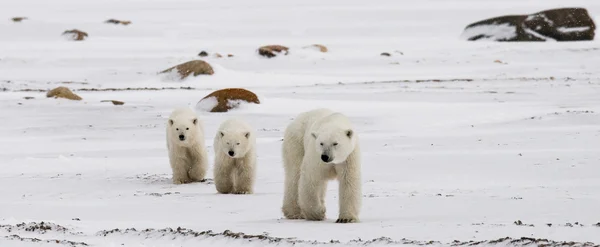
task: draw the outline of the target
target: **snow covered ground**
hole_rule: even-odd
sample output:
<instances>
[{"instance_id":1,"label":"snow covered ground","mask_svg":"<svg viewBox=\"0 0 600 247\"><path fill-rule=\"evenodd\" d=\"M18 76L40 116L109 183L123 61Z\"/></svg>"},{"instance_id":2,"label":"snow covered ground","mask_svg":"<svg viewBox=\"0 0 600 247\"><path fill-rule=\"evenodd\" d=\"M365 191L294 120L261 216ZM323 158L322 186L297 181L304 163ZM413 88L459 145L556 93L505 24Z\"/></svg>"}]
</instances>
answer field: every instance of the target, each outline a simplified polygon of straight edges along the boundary
<instances>
[{"instance_id":1,"label":"snow covered ground","mask_svg":"<svg viewBox=\"0 0 600 247\"><path fill-rule=\"evenodd\" d=\"M531 245L525 237L557 240L600 245L600 188L600 42L563 43L511 43L465 42L458 38L467 24L498 15L530 13L556 7L584 6L596 18L600 15L600 1L571 0L567 6L561 0L501 1L452 0L402 1L290 1L90 0L4 0L0 4L0 115L0 246L80 245L109 246L257 246L402 245L453 245L471 242L483 245ZM284 128L299 112L323 106L343 112L353 120L362 140L364 203L360 224L337 224L337 182L330 182L327 198L327 221L315 222L282 219L283 177L280 147ZM193 105L208 93L226 87L245 87L264 97L263 103L224 114L199 113L206 126L206 141L212 161L212 138L220 122L231 116L242 116L258 130L258 178L254 195L217 195L213 183L171 185L164 130L167 116L174 107ZM194 58L203 50L236 55L230 58L206 58L215 68L215 74L177 82L166 80L155 73ZM268 59L257 56L256 47L269 44L287 45L292 49L288 56ZM84 101L47 99L44 91L61 85L72 88ZM88 41L68 42L59 34L74 27L89 33ZM137 88L192 88L188 90L89 91L84 89ZM301 48L314 43L325 44L331 52L321 53ZM132 20L131 26L119 26L102 23L109 18ZM121 107L99 101L113 99L127 102ZM18 24L9 20L17 15L30 18ZM259 235L245 238L233 233ZM391 58L378 55L389 51Z\"/></svg>"}]
</instances>

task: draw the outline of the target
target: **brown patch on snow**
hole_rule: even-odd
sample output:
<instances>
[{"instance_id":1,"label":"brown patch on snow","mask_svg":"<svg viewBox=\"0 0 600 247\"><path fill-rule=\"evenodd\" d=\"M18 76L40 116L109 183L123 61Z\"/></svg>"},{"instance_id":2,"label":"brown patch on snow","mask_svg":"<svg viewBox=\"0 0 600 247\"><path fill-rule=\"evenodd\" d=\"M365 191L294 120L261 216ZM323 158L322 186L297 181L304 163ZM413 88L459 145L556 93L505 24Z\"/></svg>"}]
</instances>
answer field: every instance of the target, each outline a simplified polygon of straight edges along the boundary
<instances>
[{"instance_id":1,"label":"brown patch on snow","mask_svg":"<svg viewBox=\"0 0 600 247\"><path fill-rule=\"evenodd\" d=\"M202 60L193 60L188 62L181 64L175 66L160 72L161 73L169 73L176 69L179 75L180 75L180 79L184 79L191 75L195 76L202 75L210 75L214 74L213 68L206 62Z\"/></svg>"},{"instance_id":2,"label":"brown patch on snow","mask_svg":"<svg viewBox=\"0 0 600 247\"><path fill-rule=\"evenodd\" d=\"M258 49L258 50L259 55L269 58L275 57L276 56L280 54L287 55L289 51L289 48L284 46L278 45L266 45L268 46L263 46Z\"/></svg>"},{"instance_id":3,"label":"brown patch on snow","mask_svg":"<svg viewBox=\"0 0 600 247\"><path fill-rule=\"evenodd\" d=\"M88 33L75 29L71 29L73 30L68 30L64 32L63 31L63 36L65 36L72 40L77 41L81 41L85 40L88 36Z\"/></svg>"},{"instance_id":4,"label":"brown patch on snow","mask_svg":"<svg viewBox=\"0 0 600 247\"><path fill-rule=\"evenodd\" d=\"M218 90L206 96L199 101L198 104L205 103L211 100L216 100L216 105L210 109L204 109L210 112L226 112L230 110L238 107L242 102L260 104L260 102L256 94L248 90L240 88L227 88L225 89Z\"/></svg>"},{"instance_id":5,"label":"brown patch on snow","mask_svg":"<svg viewBox=\"0 0 600 247\"><path fill-rule=\"evenodd\" d=\"M83 99L79 96L73 93L69 88L61 86L62 87L58 87L47 92L46 96L50 98L50 97L57 98L63 98L73 100L81 100Z\"/></svg>"}]
</instances>

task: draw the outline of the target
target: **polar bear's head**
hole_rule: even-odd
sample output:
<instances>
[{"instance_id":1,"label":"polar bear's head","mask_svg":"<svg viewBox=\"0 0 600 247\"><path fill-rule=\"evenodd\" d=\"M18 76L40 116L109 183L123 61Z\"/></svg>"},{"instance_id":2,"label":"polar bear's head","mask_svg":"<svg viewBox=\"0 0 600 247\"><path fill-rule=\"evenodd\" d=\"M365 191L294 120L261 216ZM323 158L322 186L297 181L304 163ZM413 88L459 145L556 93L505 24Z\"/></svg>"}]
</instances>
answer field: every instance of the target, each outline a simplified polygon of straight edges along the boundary
<instances>
[{"instance_id":1,"label":"polar bear's head","mask_svg":"<svg viewBox=\"0 0 600 247\"><path fill-rule=\"evenodd\" d=\"M171 143L182 146L189 146L195 143L198 129L198 125L199 125L197 117L189 117L179 116L181 117L170 118L168 121L168 131L170 131L170 135L172 139Z\"/></svg>"},{"instance_id":2,"label":"polar bear's head","mask_svg":"<svg viewBox=\"0 0 600 247\"><path fill-rule=\"evenodd\" d=\"M217 134L217 138L220 138L219 146L220 144L220 150L228 156L232 158L237 158L244 157L251 147L250 143L251 133L247 131L243 132L225 131L219 131Z\"/></svg>"},{"instance_id":3,"label":"polar bear's head","mask_svg":"<svg viewBox=\"0 0 600 247\"><path fill-rule=\"evenodd\" d=\"M339 164L347 160L348 156L353 152L355 148L356 138L353 129L341 129L338 128L334 129L325 129L310 133L315 140L315 147L322 161L326 163Z\"/></svg>"}]
</instances>

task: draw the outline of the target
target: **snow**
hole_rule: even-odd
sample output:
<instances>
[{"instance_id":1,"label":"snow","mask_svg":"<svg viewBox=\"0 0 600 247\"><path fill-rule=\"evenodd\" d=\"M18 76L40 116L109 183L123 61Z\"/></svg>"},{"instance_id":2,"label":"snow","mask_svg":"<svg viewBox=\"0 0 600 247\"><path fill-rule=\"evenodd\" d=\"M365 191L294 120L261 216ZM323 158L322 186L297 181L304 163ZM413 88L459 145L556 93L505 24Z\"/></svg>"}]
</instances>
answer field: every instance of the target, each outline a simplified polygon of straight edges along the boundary
<instances>
[{"instance_id":1,"label":"snow","mask_svg":"<svg viewBox=\"0 0 600 247\"><path fill-rule=\"evenodd\" d=\"M587 26L583 26L585 27L569 27L571 28L565 27L561 27L557 28L558 31L563 33L580 32L588 31L591 28Z\"/></svg>"},{"instance_id":2,"label":"snow","mask_svg":"<svg viewBox=\"0 0 600 247\"><path fill-rule=\"evenodd\" d=\"M544 42L522 43L465 42L460 35L465 26L478 20L514 13L532 13L561 6L564 1L488 1L454 0L404 1L384 0L374 4L367 1L283 1L88 0L8 0L0 2L0 32L0 211L0 246L56 246L56 240L68 245L119 246L343 246L422 245L434 240L433 246L449 246L454 242L483 241L476 245L527 245L529 240L496 240L504 237L549 239L554 247L565 241L600 243L600 215L600 97L599 42ZM283 170L281 162L281 139L286 126L300 112L324 106L348 114L361 138L364 197L360 223L337 225L337 182L330 182L326 199L328 219L322 223L283 219L280 210L283 197ZM212 138L221 121L233 116L242 117L258 130L258 163L255 195L218 195L211 181L184 185L171 184L164 130L168 116L175 107L192 106L213 91L229 87L243 87L260 95L261 105L250 104L230 113L210 113L197 110L205 126L210 161L213 157ZM166 80L157 72L198 57L201 50L235 55L230 58L201 57L212 65L216 74L177 81ZM257 47L276 43L290 47L290 53L269 59L256 55ZM65 85L82 97L82 101L46 98L45 90ZM88 40L75 42L64 40L61 33L74 28L89 33ZM587 8L591 15L599 16L600 1L574 0L569 4ZM129 26L104 24L110 18L132 20ZM325 53L302 48L312 44L324 44L330 51ZM125 101L123 106L100 101L110 99ZM18 24L9 19L14 16L29 17ZM243 237L226 231L262 236ZM382 58L381 52L393 54Z\"/></svg>"},{"instance_id":3,"label":"snow","mask_svg":"<svg viewBox=\"0 0 600 247\"><path fill-rule=\"evenodd\" d=\"M196 105L196 109L200 111L209 112L215 107L219 104L218 103L217 97L213 96L200 100Z\"/></svg>"},{"instance_id":4,"label":"snow","mask_svg":"<svg viewBox=\"0 0 600 247\"><path fill-rule=\"evenodd\" d=\"M465 40L467 40L478 35L484 34L487 36L478 40L487 41L504 40L508 40L513 38L517 36L517 30L516 26L506 23L503 24L491 25L484 24L478 25L465 29L461 37Z\"/></svg>"}]
</instances>

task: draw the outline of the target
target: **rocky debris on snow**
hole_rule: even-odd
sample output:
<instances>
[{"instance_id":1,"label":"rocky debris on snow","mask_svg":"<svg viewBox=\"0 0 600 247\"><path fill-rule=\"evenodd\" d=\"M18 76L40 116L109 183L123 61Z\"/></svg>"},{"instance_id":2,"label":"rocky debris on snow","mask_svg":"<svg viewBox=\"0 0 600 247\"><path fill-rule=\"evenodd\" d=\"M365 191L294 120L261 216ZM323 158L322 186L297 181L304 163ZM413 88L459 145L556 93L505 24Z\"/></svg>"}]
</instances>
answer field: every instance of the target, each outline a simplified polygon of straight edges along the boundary
<instances>
[{"instance_id":1,"label":"rocky debris on snow","mask_svg":"<svg viewBox=\"0 0 600 247\"><path fill-rule=\"evenodd\" d=\"M343 243L339 240L319 241L290 238L273 237L266 233L254 235L228 230L221 232L216 232L209 230L200 232L180 227L174 228L155 229L151 228L139 230L135 228L104 230L96 233L97 236L108 237L115 235L121 236L125 235L141 237L145 239L162 238L168 237L173 239L182 238L188 239L195 238L226 238L255 243L260 240L260 245L270 244L281 245L279 244L297 245L317 245L321 246L332 245L350 245L354 246L389 245L437 246L534 246L557 247L596 247L599 245L589 242L562 242L544 239L526 237L516 238L507 237L491 240L477 240L463 241L455 240L451 242L443 243L439 241L425 241L405 239L396 240L386 237L381 237L369 240L357 239Z\"/></svg>"},{"instance_id":2,"label":"rocky debris on snow","mask_svg":"<svg viewBox=\"0 0 600 247\"><path fill-rule=\"evenodd\" d=\"M234 55L232 54L228 54L227 57L234 57Z\"/></svg>"},{"instance_id":3,"label":"rocky debris on snow","mask_svg":"<svg viewBox=\"0 0 600 247\"><path fill-rule=\"evenodd\" d=\"M287 55L289 52L289 48L284 46L278 45L266 45L268 46L263 46L258 49L259 56L260 55L269 58L275 57L276 56L280 54Z\"/></svg>"},{"instance_id":4,"label":"rocky debris on snow","mask_svg":"<svg viewBox=\"0 0 600 247\"><path fill-rule=\"evenodd\" d=\"M387 52L384 52L379 55L384 56L390 57L391 55L391 54Z\"/></svg>"},{"instance_id":5,"label":"rocky debris on snow","mask_svg":"<svg viewBox=\"0 0 600 247\"><path fill-rule=\"evenodd\" d=\"M88 36L88 33L75 29L71 29L73 30L68 30L64 32L63 31L63 36L64 36L74 41L81 41L85 40Z\"/></svg>"},{"instance_id":6,"label":"rocky debris on snow","mask_svg":"<svg viewBox=\"0 0 600 247\"><path fill-rule=\"evenodd\" d=\"M10 233L22 231L39 233L40 234L44 234L51 231L56 232L64 232L62 233L68 232L68 228L57 224L41 221L43 222L31 222L27 223L23 222L15 225L0 225L0 229Z\"/></svg>"},{"instance_id":7,"label":"rocky debris on snow","mask_svg":"<svg viewBox=\"0 0 600 247\"><path fill-rule=\"evenodd\" d=\"M198 55L198 56L203 57L207 57L209 55L208 52L204 51L201 51Z\"/></svg>"},{"instance_id":8,"label":"rocky debris on snow","mask_svg":"<svg viewBox=\"0 0 600 247\"><path fill-rule=\"evenodd\" d=\"M23 99L27 100L31 100L36 98L31 96L30 96L27 96L23 97Z\"/></svg>"},{"instance_id":9,"label":"rocky debris on snow","mask_svg":"<svg viewBox=\"0 0 600 247\"><path fill-rule=\"evenodd\" d=\"M21 21L26 20L29 18L25 17L15 17L11 18L13 22L23 22Z\"/></svg>"},{"instance_id":10,"label":"rocky debris on snow","mask_svg":"<svg viewBox=\"0 0 600 247\"><path fill-rule=\"evenodd\" d=\"M462 34L462 38L471 41L483 40L494 41L546 41L550 40L561 41L576 41L593 40L595 35L595 24L585 8L561 8L557 9L552 9L528 15L516 15L502 16L484 20L468 25Z\"/></svg>"},{"instance_id":11,"label":"rocky debris on snow","mask_svg":"<svg viewBox=\"0 0 600 247\"><path fill-rule=\"evenodd\" d=\"M532 224L525 224L520 220L518 220L514 222L515 225L520 226L534 227L534 225Z\"/></svg>"},{"instance_id":12,"label":"rocky debris on snow","mask_svg":"<svg viewBox=\"0 0 600 247\"><path fill-rule=\"evenodd\" d=\"M103 100L100 102L110 102L114 105L123 105L126 103L122 101L112 100Z\"/></svg>"},{"instance_id":13,"label":"rocky debris on snow","mask_svg":"<svg viewBox=\"0 0 600 247\"><path fill-rule=\"evenodd\" d=\"M206 96L199 101L196 106L198 109L209 112L226 112L232 109L238 108L242 104L248 103L261 104L256 94L248 90L240 88L227 88L225 89L218 90Z\"/></svg>"},{"instance_id":14,"label":"rocky debris on snow","mask_svg":"<svg viewBox=\"0 0 600 247\"><path fill-rule=\"evenodd\" d=\"M62 86L61 86L47 92L46 96L49 98L51 97L58 98L63 98L73 100L81 100L83 99L79 96L73 93L69 88Z\"/></svg>"},{"instance_id":15,"label":"rocky debris on snow","mask_svg":"<svg viewBox=\"0 0 600 247\"><path fill-rule=\"evenodd\" d=\"M119 25L117 24L126 25L132 24L131 23L131 21L125 21L114 19L110 19L106 21L104 22L106 23Z\"/></svg>"},{"instance_id":16,"label":"rocky debris on snow","mask_svg":"<svg viewBox=\"0 0 600 247\"><path fill-rule=\"evenodd\" d=\"M328 48L326 46L319 44L314 44L312 45L311 45L303 47L303 49L315 49L319 51L324 53L328 52Z\"/></svg>"},{"instance_id":17,"label":"rocky debris on snow","mask_svg":"<svg viewBox=\"0 0 600 247\"><path fill-rule=\"evenodd\" d=\"M176 69L179 75L182 80L186 78L191 75L195 76L202 75L213 75L214 71L212 67L206 62L202 60L191 60L193 61L186 62L175 66L160 72L161 73L169 73Z\"/></svg>"},{"instance_id":18,"label":"rocky debris on snow","mask_svg":"<svg viewBox=\"0 0 600 247\"><path fill-rule=\"evenodd\" d=\"M83 242L77 242L68 240L50 239L43 239L28 237L22 237L18 235L10 235L8 236L4 236L4 239L8 240L24 242L39 243L57 244L74 247L79 246L89 246L87 243Z\"/></svg>"},{"instance_id":19,"label":"rocky debris on snow","mask_svg":"<svg viewBox=\"0 0 600 247\"><path fill-rule=\"evenodd\" d=\"M219 58L223 57L220 53L216 53L215 52L214 57Z\"/></svg>"}]
</instances>

